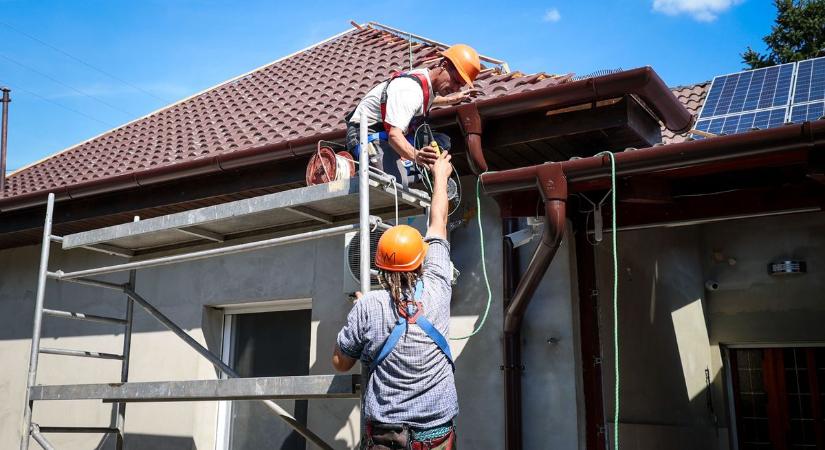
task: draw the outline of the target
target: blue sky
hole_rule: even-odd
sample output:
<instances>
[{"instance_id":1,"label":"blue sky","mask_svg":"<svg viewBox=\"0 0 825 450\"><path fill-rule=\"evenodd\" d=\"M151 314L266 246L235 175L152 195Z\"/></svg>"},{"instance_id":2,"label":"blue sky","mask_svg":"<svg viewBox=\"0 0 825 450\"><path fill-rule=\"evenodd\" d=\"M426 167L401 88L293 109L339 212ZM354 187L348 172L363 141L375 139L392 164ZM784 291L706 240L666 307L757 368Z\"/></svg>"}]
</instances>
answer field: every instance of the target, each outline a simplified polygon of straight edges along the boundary
<instances>
[{"instance_id":1,"label":"blue sky","mask_svg":"<svg viewBox=\"0 0 825 450\"><path fill-rule=\"evenodd\" d=\"M769 0L648 0L477 2L406 0L387 2L234 2L174 0L129 2L121 1L5 1L0 21L0 83L11 87L8 169L16 169L221 82L303 48L349 28L348 20L379 22L447 43L466 42L486 55L506 60L515 71L584 74L603 69L651 66L672 86L710 80L715 75L742 70L739 54L749 45L764 51L761 37L769 32L776 12Z\"/></svg>"}]
</instances>

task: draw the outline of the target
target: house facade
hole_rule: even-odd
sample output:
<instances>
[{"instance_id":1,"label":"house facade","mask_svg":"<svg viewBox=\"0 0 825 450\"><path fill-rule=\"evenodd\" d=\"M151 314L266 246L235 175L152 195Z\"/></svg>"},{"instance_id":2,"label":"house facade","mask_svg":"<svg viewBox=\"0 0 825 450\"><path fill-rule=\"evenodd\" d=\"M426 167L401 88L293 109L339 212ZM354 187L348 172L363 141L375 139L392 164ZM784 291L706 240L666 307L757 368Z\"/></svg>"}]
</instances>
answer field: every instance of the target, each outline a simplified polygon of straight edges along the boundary
<instances>
[{"instance_id":1,"label":"house facade","mask_svg":"<svg viewBox=\"0 0 825 450\"><path fill-rule=\"evenodd\" d=\"M622 448L774 448L823 443L819 373L825 370L819 303L823 216L818 171L819 128L807 124L797 132L756 131L753 142L727 135L694 142L687 135L710 87L708 83L669 90L650 68L576 79L571 76L512 72L505 63L487 57L478 85L485 94L471 104L434 110L432 124L450 135L464 195L451 221L451 256L459 275L452 301L451 336L467 335L481 323L487 300L481 238L492 299L484 327L470 339L451 342L461 411L457 422L460 448L603 448L612 444L614 419L613 235L618 247L619 436ZM358 27L47 158L11 175L0 201L0 399L0 448L17 448L20 442L46 194L56 193L54 233L62 236L303 187L305 165L319 140L342 140L342 117L365 91L394 71L409 65L424 66L437 62L440 44L377 24ZM355 289L348 236L337 236L250 252L139 270L134 289L200 343L245 377L331 374L332 345L351 305L346 295ZM126 406L125 449L202 449L312 448L281 420L256 401L131 403ZM128 374L129 382L219 379L221 373L152 317L135 308ZM544 270L533 267L547 243L548 218L541 212L560 199L535 190L536 182L500 188L477 173L504 174L549 162L585 165L604 149L618 152L617 231L610 229L611 210L605 202L611 176L567 167L564 224ZM155 246L123 257L99 252L100 248L66 251L52 243L50 269L70 271L205 249L285 234L308 225L298 219L289 226L223 236L225 243L196 238L182 246ZM358 448L361 414L355 398L277 401L334 448ZM43 326L41 346L118 354L122 351L124 332L113 326L47 318ZM47 308L122 318L127 304L124 294L50 280L45 287ZM121 362L42 354L37 384L111 383L120 380ZM109 427L113 422L112 404L88 400L35 402L33 421L41 426ZM52 433L48 439L60 449L117 448L112 434ZM808 272L783 276L766 271L769 262L804 261ZM677 155L647 168L644 157L674 148ZM634 147L640 156L632 174L621 174ZM102 276L103 281L126 283L128 272ZM331 217L333 223L352 223L352 215ZM362 75L350 67L368 67Z\"/></svg>"}]
</instances>

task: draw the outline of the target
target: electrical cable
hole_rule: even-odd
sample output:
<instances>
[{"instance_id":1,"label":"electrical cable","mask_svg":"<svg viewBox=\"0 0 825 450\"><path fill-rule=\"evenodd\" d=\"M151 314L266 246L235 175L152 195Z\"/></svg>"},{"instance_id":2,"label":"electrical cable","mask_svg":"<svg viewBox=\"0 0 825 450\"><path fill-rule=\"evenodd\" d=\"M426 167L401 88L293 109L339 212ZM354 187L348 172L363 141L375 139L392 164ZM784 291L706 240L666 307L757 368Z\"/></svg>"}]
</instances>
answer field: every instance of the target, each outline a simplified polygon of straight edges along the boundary
<instances>
[{"instance_id":1,"label":"electrical cable","mask_svg":"<svg viewBox=\"0 0 825 450\"><path fill-rule=\"evenodd\" d=\"M479 332L486 322L492 301L492 293L487 271L483 229L481 219L480 185L481 175L478 176L476 186L476 192L477 222L479 227L480 245L480 252L482 267L482 271L487 292L487 303L479 325L470 333L464 336L458 337L451 337L450 340L462 340L470 338Z\"/></svg>"},{"instance_id":2,"label":"electrical cable","mask_svg":"<svg viewBox=\"0 0 825 450\"><path fill-rule=\"evenodd\" d=\"M111 78L121 83L156 99L166 103L170 103L173 101L162 98L148 91L118 77L102 69L98 68L87 62L65 51L38 38L14 27L7 23L0 21L0 25L1 25L22 35L71 59L87 67Z\"/></svg>"},{"instance_id":3,"label":"electrical cable","mask_svg":"<svg viewBox=\"0 0 825 450\"><path fill-rule=\"evenodd\" d=\"M413 135L413 146L418 149L424 146L429 146L430 142L436 141L435 140L433 133L428 123L424 122L417 127ZM452 216L458 209L461 203L463 192L461 186L460 178L456 167L451 163L453 169L454 175L451 177L456 186L456 191L455 204L452 209L448 212L448 216ZM433 191L432 181L429 176L429 171L426 167L419 164L414 160L413 163L420 174L422 174L422 180L421 180L429 194L432 195ZM431 140L420 146L419 139L419 133L424 127Z\"/></svg>"},{"instance_id":4,"label":"electrical cable","mask_svg":"<svg viewBox=\"0 0 825 450\"><path fill-rule=\"evenodd\" d=\"M125 110L108 102L61 81L49 75L20 62L4 54L0 54L2 58L52 81L53 82L72 90L82 95L90 98L112 109L132 117L137 114Z\"/></svg>"},{"instance_id":5,"label":"electrical cable","mask_svg":"<svg viewBox=\"0 0 825 450\"><path fill-rule=\"evenodd\" d=\"M614 333L613 337L614 369L615 374L614 387L614 449L619 450L619 426L620 404L619 400L620 386L619 345L618 312L618 251L617 246L618 234L615 230L617 229L616 210L616 177L615 158L613 153L605 151L597 154L594 156L609 156L611 163L611 191L612 213L611 222L613 231L612 236L613 276L613 329Z\"/></svg>"},{"instance_id":6,"label":"electrical cable","mask_svg":"<svg viewBox=\"0 0 825 450\"><path fill-rule=\"evenodd\" d=\"M95 117L69 107L42 96L38 94L16 85L15 89L31 95L40 99L46 102L54 105L79 115L102 124L108 127L114 128L116 126L114 124L104 121ZM7 83L1 83L4 85L10 85Z\"/></svg>"}]
</instances>

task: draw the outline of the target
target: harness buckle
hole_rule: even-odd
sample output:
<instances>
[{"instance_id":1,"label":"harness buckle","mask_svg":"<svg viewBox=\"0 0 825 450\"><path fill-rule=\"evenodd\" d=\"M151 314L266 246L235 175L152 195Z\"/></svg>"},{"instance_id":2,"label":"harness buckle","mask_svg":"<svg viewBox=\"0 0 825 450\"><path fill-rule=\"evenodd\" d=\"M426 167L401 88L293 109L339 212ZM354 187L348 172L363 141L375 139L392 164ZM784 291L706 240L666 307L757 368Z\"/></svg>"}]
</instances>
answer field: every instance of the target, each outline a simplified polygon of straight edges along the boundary
<instances>
[{"instance_id":1,"label":"harness buckle","mask_svg":"<svg viewBox=\"0 0 825 450\"><path fill-rule=\"evenodd\" d=\"M416 323L418 318L423 312L424 308L422 303L417 301L410 301L398 306L398 311L400 316L406 319L408 324L412 324Z\"/></svg>"}]
</instances>

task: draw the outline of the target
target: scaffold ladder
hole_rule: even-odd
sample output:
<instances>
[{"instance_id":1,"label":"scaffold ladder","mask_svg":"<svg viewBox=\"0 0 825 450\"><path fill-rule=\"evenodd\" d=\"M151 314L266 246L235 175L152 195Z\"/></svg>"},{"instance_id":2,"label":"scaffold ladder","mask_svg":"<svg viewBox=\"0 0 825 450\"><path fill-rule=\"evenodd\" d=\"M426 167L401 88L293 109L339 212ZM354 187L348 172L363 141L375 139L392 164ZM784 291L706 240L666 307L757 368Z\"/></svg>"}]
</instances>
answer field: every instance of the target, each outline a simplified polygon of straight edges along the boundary
<instances>
[{"instance_id":1,"label":"scaffold ladder","mask_svg":"<svg viewBox=\"0 0 825 450\"><path fill-rule=\"evenodd\" d=\"M131 402L160 402L218 400L262 400L271 411L318 448L329 449L333 448L276 403L272 399L360 398L362 375L322 375L287 377L241 378L238 373L187 333L137 292L136 277L137 270L267 248L358 231L360 235L360 255L370 255L370 230L377 227L388 228L379 215L370 215L371 207L386 214L394 210L398 218L399 201L408 215L419 214L429 207L429 196L423 192L405 188L386 176L369 170L366 145L361 145L358 178L295 189L130 223L62 236L53 235L52 230L55 195L50 193L48 197L43 233L34 312L34 320L22 429L21 450L28 450L31 438L46 450L54 448L44 435L51 433L92 433L117 435L117 450L123 450L126 403ZM137 383L128 382L130 348L135 303L212 364L227 379ZM110 324L125 328L122 354L41 347L42 323L44 316ZM120 383L99 384L36 385L40 354L121 360ZM127 303L125 318L111 317L45 308L46 283L48 279L118 291L124 294ZM143 258L115 265L66 272L49 270L50 245L57 242L65 250L80 248L131 258L147 247L167 249L170 242L186 246L200 238L217 245L212 248L169 255ZM113 403L113 418L109 427L44 426L32 421L34 402L44 400L85 400L90 399ZM240 243L234 244L231 231L247 221L253 230L290 230L308 226L295 220L316 221L307 231L249 241L248 234L238 233ZM362 293L369 291L371 271L369 257L361 257L359 269ZM121 283L99 280L98 275L128 272L128 281ZM367 142L365 121L360 130L361 143ZM349 223L356 208L358 212L358 223ZM379 194L371 201L370 190Z\"/></svg>"}]
</instances>

